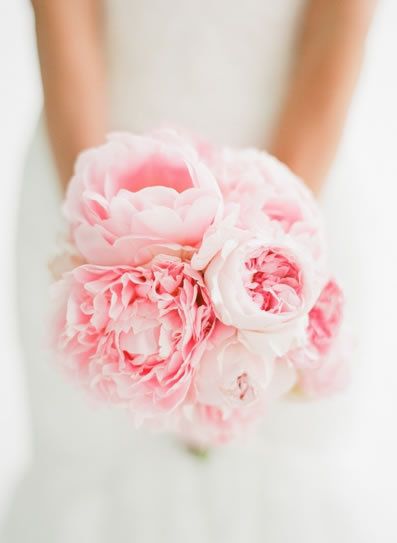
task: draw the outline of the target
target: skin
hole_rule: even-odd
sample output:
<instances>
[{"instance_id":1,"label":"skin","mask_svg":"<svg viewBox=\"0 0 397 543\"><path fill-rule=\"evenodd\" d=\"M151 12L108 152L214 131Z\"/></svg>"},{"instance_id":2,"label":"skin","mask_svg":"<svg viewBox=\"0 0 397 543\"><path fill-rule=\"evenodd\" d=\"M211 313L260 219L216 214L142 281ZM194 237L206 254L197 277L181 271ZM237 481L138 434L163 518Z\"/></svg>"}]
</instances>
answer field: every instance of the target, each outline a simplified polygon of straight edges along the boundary
<instances>
[{"instance_id":1,"label":"skin","mask_svg":"<svg viewBox=\"0 0 397 543\"><path fill-rule=\"evenodd\" d=\"M271 140L269 151L285 163L304 180L314 193L320 192L336 153L362 63L367 35L376 5L376 0L310 0L307 4L297 47L296 59L285 98Z\"/></svg>"},{"instance_id":2,"label":"skin","mask_svg":"<svg viewBox=\"0 0 397 543\"><path fill-rule=\"evenodd\" d=\"M336 152L362 62L366 37L377 0L308 0L296 51L296 57L288 88L271 139L269 150L305 180L309 187L317 194L321 189ZM45 109L49 135L62 185L65 189L72 173L74 160L81 150L102 142L108 125L107 113L106 76L103 51L101 2L97 0L32 0L35 14L37 40L44 91Z\"/></svg>"},{"instance_id":3,"label":"skin","mask_svg":"<svg viewBox=\"0 0 397 543\"><path fill-rule=\"evenodd\" d=\"M99 0L32 0L35 16L37 41L44 95L44 104L49 136L62 185L65 189L73 171L73 165L77 155L82 150L99 144L103 141L108 123L107 118L106 76L102 46L102 24Z\"/></svg>"}]
</instances>

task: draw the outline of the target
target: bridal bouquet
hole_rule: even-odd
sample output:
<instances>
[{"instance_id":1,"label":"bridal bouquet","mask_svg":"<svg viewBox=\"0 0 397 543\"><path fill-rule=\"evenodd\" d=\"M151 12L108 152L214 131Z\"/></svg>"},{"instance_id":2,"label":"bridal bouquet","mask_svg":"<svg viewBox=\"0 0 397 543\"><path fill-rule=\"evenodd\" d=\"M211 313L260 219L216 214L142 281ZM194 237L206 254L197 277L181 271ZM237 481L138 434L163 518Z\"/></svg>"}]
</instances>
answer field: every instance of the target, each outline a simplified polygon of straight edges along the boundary
<instances>
[{"instance_id":1,"label":"bridal bouquet","mask_svg":"<svg viewBox=\"0 0 397 543\"><path fill-rule=\"evenodd\" d=\"M140 136L120 133L110 135L106 143L79 156L63 207L69 230L67 251L58 257L55 266L58 276L53 288L52 338L60 363L91 394L113 404L128 408L136 424L178 433L189 443L202 448L228 441L262 420L271 401L293 392L316 398L342 388L348 375L341 324L343 303L342 291L330 275L327 266L321 218L311 194L294 174L272 156L253 149L218 148L166 130Z\"/></svg>"}]
</instances>

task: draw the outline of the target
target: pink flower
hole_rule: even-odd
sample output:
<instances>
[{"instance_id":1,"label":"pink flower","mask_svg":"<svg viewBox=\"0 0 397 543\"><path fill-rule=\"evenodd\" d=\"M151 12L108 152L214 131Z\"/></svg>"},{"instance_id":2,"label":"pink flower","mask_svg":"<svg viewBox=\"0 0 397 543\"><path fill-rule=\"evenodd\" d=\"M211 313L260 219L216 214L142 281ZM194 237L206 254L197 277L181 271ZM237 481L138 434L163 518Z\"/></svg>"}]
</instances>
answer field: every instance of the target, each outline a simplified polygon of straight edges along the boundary
<instances>
[{"instance_id":1,"label":"pink flower","mask_svg":"<svg viewBox=\"0 0 397 543\"><path fill-rule=\"evenodd\" d=\"M317 298L323 278L321 274L317 274L311 256L288 236L280 235L270 229L268 232L259 232L256 237L252 234L231 226L226 221L209 230L198 253L193 256L192 265L200 269L205 269L205 281L218 317L224 324L236 327L239 331L239 337L253 352L265 356L281 356L291 349L296 336L304 336L307 323L307 313Z\"/></svg>"},{"instance_id":2,"label":"pink flower","mask_svg":"<svg viewBox=\"0 0 397 543\"><path fill-rule=\"evenodd\" d=\"M275 158L254 149L235 150L216 146L169 129L142 136L112 134L104 145L84 153L79 157L63 208L70 227L66 252L53 263L52 270L62 278L55 283L53 333L55 346L63 365L95 396L130 409L137 424L145 421L148 427L176 432L192 445L202 447L229 442L260 422L268 404L296 388L308 396L320 396L342 388L347 378L346 352L340 332L343 300L340 288L328 275L322 224L316 202L301 180Z\"/></svg>"},{"instance_id":3,"label":"pink flower","mask_svg":"<svg viewBox=\"0 0 397 543\"><path fill-rule=\"evenodd\" d=\"M285 363L290 363L297 371L297 386L300 391L311 397L318 397L332 394L345 388L350 378L349 359L352 351L348 335L341 330L343 311L343 295L341 289L334 280L330 280L326 284L314 306L309 313L309 319L306 331L306 344L289 352L284 358Z\"/></svg>"},{"instance_id":4,"label":"pink flower","mask_svg":"<svg viewBox=\"0 0 397 543\"><path fill-rule=\"evenodd\" d=\"M322 222L318 207L310 191L298 177L282 163L270 154L253 149L212 148L211 152L207 151L201 154L202 158L206 162L218 181L228 210L239 207L237 226L243 229L256 231L262 229L266 229L269 221L276 224L284 231L306 246L311 252L315 259L323 262L326 256L324 235Z\"/></svg>"},{"instance_id":5,"label":"pink flower","mask_svg":"<svg viewBox=\"0 0 397 543\"><path fill-rule=\"evenodd\" d=\"M88 262L101 265L138 265L148 262L155 255L161 253L165 254L180 255L198 246L205 232L222 210L222 200L216 180L198 156L193 147L187 143L183 143L180 137L171 138L168 133L163 136L159 133L152 136L135 136L127 134L112 134L104 145L81 154L77 162L74 176L70 183L64 207L65 214L71 225L73 238L78 249Z\"/></svg>"},{"instance_id":6,"label":"pink flower","mask_svg":"<svg viewBox=\"0 0 397 543\"><path fill-rule=\"evenodd\" d=\"M254 149L234 149L222 147L217 150L213 149L211 153L207 152L202 157L217 179L221 190L227 202L237 203L240 207L240 226L259 226L255 221L261 215L265 214L272 220L279 221L283 226L285 230L289 230L294 223L307 220L318 222L319 218L318 208L310 191L298 177L284 164L268 153Z\"/></svg>"},{"instance_id":7,"label":"pink flower","mask_svg":"<svg viewBox=\"0 0 397 543\"><path fill-rule=\"evenodd\" d=\"M65 275L63 280L55 284L55 292L58 298L55 331L57 347L67 368L78 376L85 386L114 403L130 406L138 421L148 417L172 411L183 402L192 384L192 380L215 323L215 316L200 275L187 264L175 258L156 258L149 267L133 267L122 266L111 268L92 265L84 265Z\"/></svg>"},{"instance_id":8,"label":"pink flower","mask_svg":"<svg viewBox=\"0 0 397 543\"><path fill-rule=\"evenodd\" d=\"M337 283L333 280L329 280L326 284L316 302L309 313L308 323L306 331L307 337L304 345L294 350L287 355L289 359L295 367L302 368L318 366L322 363L322 359L331 349L337 337L342 321L344 300L342 291Z\"/></svg>"},{"instance_id":9,"label":"pink flower","mask_svg":"<svg viewBox=\"0 0 397 543\"><path fill-rule=\"evenodd\" d=\"M272 377L273 363L272 359L267 360L260 356L250 352L239 340L235 329L219 324L216 329L200 362L199 368L196 375L194 387L196 393L195 396L199 403L219 408L226 414L237 408L246 407L263 399L265 391Z\"/></svg>"},{"instance_id":10,"label":"pink flower","mask_svg":"<svg viewBox=\"0 0 397 543\"><path fill-rule=\"evenodd\" d=\"M348 337L340 334L326 355L321 359L321 363L317 366L298 369L298 381L297 385L299 390L308 397L317 398L331 395L344 390L350 381L350 366L349 361L351 356L352 350Z\"/></svg>"},{"instance_id":11,"label":"pink flower","mask_svg":"<svg viewBox=\"0 0 397 543\"><path fill-rule=\"evenodd\" d=\"M276 248L259 247L252 252L244 263L246 269L245 276L245 288L252 300L262 311L273 314L283 314L293 312L300 308L303 288L302 279L302 275L297 263L281 251Z\"/></svg>"},{"instance_id":12,"label":"pink flower","mask_svg":"<svg viewBox=\"0 0 397 543\"><path fill-rule=\"evenodd\" d=\"M194 447L205 449L212 446L223 445L240 436L240 438L255 428L263 417L265 413L265 409L263 405L247 406L241 409L237 408L227 413L217 407L196 403L197 404L184 406L180 409L177 431L185 441L187 443Z\"/></svg>"},{"instance_id":13,"label":"pink flower","mask_svg":"<svg viewBox=\"0 0 397 543\"><path fill-rule=\"evenodd\" d=\"M324 355L328 353L332 344L335 339L340 327L342 321L344 300L342 291L339 286L334 280L330 280L323 289L318 299L309 314L308 334L310 343L320 355Z\"/></svg>"}]
</instances>

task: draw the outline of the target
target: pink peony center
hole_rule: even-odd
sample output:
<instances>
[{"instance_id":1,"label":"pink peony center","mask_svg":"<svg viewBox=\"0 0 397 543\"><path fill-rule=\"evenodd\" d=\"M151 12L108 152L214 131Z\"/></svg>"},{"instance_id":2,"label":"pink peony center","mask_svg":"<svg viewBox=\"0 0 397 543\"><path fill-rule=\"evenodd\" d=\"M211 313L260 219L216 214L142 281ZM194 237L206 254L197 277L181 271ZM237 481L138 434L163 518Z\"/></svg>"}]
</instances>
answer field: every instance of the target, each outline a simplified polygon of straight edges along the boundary
<instances>
[{"instance_id":1,"label":"pink peony center","mask_svg":"<svg viewBox=\"0 0 397 543\"><path fill-rule=\"evenodd\" d=\"M253 253L245 263L245 266L247 274L245 278L245 287L252 300L258 305L261 310L274 314L282 314L292 312L296 310L300 307L303 284L300 270L297 264L278 251L271 249L260 248Z\"/></svg>"},{"instance_id":2,"label":"pink peony center","mask_svg":"<svg viewBox=\"0 0 397 543\"><path fill-rule=\"evenodd\" d=\"M160 186L174 189L180 193L193 187L194 185L190 172L186 163L173 157L171 161L169 156L158 154L149 156L149 158L138 165L134 164L131 167L120 173L118 180L119 188L135 192L148 187Z\"/></svg>"},{"instance_id":3,"label":"pink peony center","mask_svg":"<svg viewBox=\"0 0 397 543\"><path fill-rule=\"evenodd\" d=\"M194 373L215 323L215 315L207 292L199 274L187 264L176 260L157 260L152 263L150 268L107 268L86 265L76 269L71 280L71 288L60 347L69 356L79 373L84 373L87 384L104 396L117 403L134 400L141 411L149 415L159 410L172 410L184 399L191 385Z\"/></svg>"}]
</instances>

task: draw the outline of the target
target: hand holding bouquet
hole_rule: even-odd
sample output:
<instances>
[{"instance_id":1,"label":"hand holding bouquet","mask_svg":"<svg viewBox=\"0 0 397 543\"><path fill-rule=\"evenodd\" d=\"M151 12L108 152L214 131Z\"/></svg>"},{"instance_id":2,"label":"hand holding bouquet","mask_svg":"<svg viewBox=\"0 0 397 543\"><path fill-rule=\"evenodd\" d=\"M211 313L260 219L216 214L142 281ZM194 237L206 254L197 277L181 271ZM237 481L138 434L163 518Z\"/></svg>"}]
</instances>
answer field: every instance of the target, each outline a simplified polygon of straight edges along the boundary
<instances>
[{"instance_id":1,"label":"hand holding bouquet","mask_svg":"<svg viewBox=\"0 0 397 543\"><path fill-rule=\"evenodd\" d=\"M61 364L93 395L130 410L135 423L180 434L189 443L203 447L226 442L262 420L269 402L294 390L313 397L330 393L344 386L347 376L341 329L343 295L328 271L321 219L315 202L303 183L276 159L258 150L218 148L186 138L169 129L142 136L112 134L103 146L86 151L79 157L63 208L69 226L70 252L59 257L57 267L62 269L62 276L54 285L53 342Z\"/></svg>"}]
</instances>

